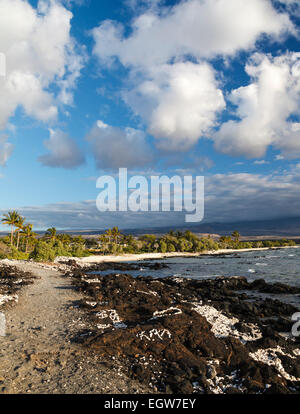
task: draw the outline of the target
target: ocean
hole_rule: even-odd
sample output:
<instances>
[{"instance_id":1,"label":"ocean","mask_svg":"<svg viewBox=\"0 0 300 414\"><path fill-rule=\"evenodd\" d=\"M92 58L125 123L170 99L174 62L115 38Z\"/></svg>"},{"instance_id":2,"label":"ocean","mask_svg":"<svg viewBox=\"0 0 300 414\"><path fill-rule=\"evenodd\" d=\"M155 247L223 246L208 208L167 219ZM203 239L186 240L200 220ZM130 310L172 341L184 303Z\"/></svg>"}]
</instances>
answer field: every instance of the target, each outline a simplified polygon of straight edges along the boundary
<instances>
[{"instance_id":1,"label":"ocean","mask_svg":"<svg viewBox=\"0 0 300 414\"><path fill-rule=\"evenodd\" d=\"M157 270L153 270L143 266L143 262L127 262L138 264L139 268L138 270L125 271L122 273L128 273L135 277L140 275L147 276L151 276L157 278L173 276L197 279L213 278L223 276L245 276L250 281L263 278L268 283L282 283L294 286L300 287L300 249L290 248L284 249L273 249L260 251L238 252L222 255L204 255L196 257L175 257L157 260L151 260L152 263L165 263L168 267ZM264 294L262 295L257 293L257 296L269 297L290 303L300 309L300 295L278 295ZM98 272L104 275L113 272L112 271ZM146 260L147 264L150 261Z\"/></svg>"}]
</instances>

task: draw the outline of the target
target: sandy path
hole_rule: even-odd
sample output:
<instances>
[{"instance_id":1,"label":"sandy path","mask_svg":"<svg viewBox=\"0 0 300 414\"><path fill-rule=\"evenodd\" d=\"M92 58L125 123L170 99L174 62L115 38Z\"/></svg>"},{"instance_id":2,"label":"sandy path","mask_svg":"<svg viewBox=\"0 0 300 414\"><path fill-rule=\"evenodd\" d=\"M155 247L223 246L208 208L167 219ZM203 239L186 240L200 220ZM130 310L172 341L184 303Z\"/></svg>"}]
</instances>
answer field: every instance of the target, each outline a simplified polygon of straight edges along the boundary
<instances>
[{"instance_id":1,"label":"sandy path","mask_svg":"<svg viewBox=\"0 0 300 414\"><path fill-rule=\"evenodd\" d=\"M71 342L71 338L82 326L84 314L74 306L74 302L80 299L81 295L72 289L69 280L56 271L44 269L37 265L24 263L17 266L24 270L30 270L39 278L34 284L24 288L17 305L5 312L7 323L7 337L0 337L0 393L41 393L46 394L51 393L129 393L149 391L120 374L117 369L109 370L97 356L83 350L81 346Z\"/></svg>"}]
</instances>

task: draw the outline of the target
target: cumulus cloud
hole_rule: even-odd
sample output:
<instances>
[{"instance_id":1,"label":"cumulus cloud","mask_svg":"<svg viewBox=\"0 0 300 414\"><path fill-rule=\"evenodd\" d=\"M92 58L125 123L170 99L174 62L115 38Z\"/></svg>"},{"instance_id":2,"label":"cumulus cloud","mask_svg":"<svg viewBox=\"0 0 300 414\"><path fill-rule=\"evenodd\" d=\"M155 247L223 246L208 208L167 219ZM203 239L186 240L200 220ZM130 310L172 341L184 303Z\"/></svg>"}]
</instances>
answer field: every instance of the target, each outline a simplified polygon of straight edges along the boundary
<instances>
[{"instance_id":1,"label":"cumulus cloud","mask_svg":"<svg viewBox=\"0 0 300 414\"><path fill-rule=\"evenodd\" d=\"M300 15L300 5L298 0L279 0L280 3L285 4L285 5L287 8L287 9L291 14L299 17Z\"/></svg>"},{"instance_id":2,"label":"cumulus cloud","mask_svg":"<svg viewBox=\"0 0 300 414\"><path fill-rule=\"evenodd\" d=\"M50 130L50 136L49 140L44 141L44 146L48 149L49 153L39 157L39 161L46 166L59 168L72 169L84 163L84 157L80 150L77 146L74 140L71 139L67 134L62 131L58 130Z\"/></svg>"},{"instance_id":3,"label":"cumulus cloud","mask_svg":"<svg viewBox=\"0 0 300 414\"><path fill-rule=\"evenodd\" d=\"M190 148L198 139L207 135L215 125L218 115L225 107L223 95L213 70L205 61L217 56L230 57L242 50L248 50L254 47L257 41L263 35L279 41L286 33L297 33L288 13L278 12L269 0L253 0L246 2L239 0L192 0L182 1L172 7L162 7L159 1L152 2L142 1L142 9L132 23L128 36L122 24L107 19L91 31L95 41L94 52L102 65L110 66L116 61L130 69L132 83L127 91L123 91L123 98L136 114L141 117L148 127L148 132L157 139L157 145L163 149L176 150L184 150ZM136 4L135 0L130 0L128 4Z\"/></svg>"},{"instance_id":4,"label":"cumulus cloud","mask_svg":"<svg viewBox=\"0 0 300 414\"><path fill-rule=\"evenodd\" d=\"M228 98L236 107L235 115L240 119L231 120L223 124L220 129L214 136L216 149L229 155L243 155L249 158L263 156L270 145L280 150L283 156L293 158L300 157L300 123L292 120L300 116L300 53L288 53L278 57L273 57L261 54L254 54L246 66L246 71L251 78L251 83L247 86L233 90Z\"/></svg>"},{"instance_id":5,"label":"cumulus cloud","mask_svg":"<svg viewBox=\"0 0 300 414\"><path fill-rule=\"evenodd\" d=\"M105 169L134 168L144 166L148 164L152 161L152 152L146 140L146 136L144 132L133 128L128 128L122 129L118 127L110 126L99 120L85 138L90 142L97 167L100 169Z\"/></svg>"},{"instance_id":6,"label":"cumulus cloud","mask_svg":"<svg viewBox=\"0 0 300 414\"><path fill-rule=\"evenodd\" d=\"M65 3L68 7L72 7L76 5L77 6L83 6L85 2L86 3L91 1L89 0L61 0L64 5Z\"/></svg>"},{"instance_id":7,"label":"cumulus cloud","mask_svg":"<svg viewBox=\"0 0 300 414\"><path fill-rule=\"evenodd\" d=\"M257 165L262 165L269 164L269 162L265 160L258 160L254 161L254 164Z\"/></svg>"},{"instance_id":8,"label":"cumulus cloud","mask_svg":"<svg viewBox=\"0 0 300 414\"><path fill-rule=\"evenodd\" d=\"M8 137L5 135L0 135L0 164L1 166L5 166L7 161L11 154L14 148L13 144L7 142Z\"/></svg>"},{"instance_id":9,"label":"cumulus cloud","mask_svg":"<svg viewBox=\"0 0 300 414\"><path fill-rule=\"evenodd\" d=\"M164 0L124 0L125 5L131 9L137 14L138 13L144 12L146 10L153 9L151 10L157 9L157 7L164 3Z\"/></svg>"},{"instance_id":10,"label":"cumulus cloud","mask_svg":"<svg viewBox=\"0 0 300 414\"><path fill-rule=\"evenodd\" d=\"M189 149L202 136L209 132L215 126L216 116L226 107L222 92L215 77L213 68L206 63L197 64L189 62L181 62L179 63L162 65L149 71L148 78L130 91L124 94L124 98L136 114L140 115L147 120L149 133L158 140L158 147L169 150L176 149Z\"/></svg>"},{"instance_id":11,"label":"cumulus cloud","mask_svg":"<svg viewBox=\"0 0 300 414\"><path fill-rule=\"evenodd\" d=\"M0 77L0 130L6 127L9 119L20 105L27 115L43 122L50 122L56 119L60 103L68 104L72 103L72 91L82 68L83 60L80 53L77 53L75 41L70 35L70 22L73 14L58 1L54 0L40 0L36 9L26 0L0 0L0 50L6 57L6 77ZM55 84L59 88L58 93L50 92L49 88Z\"/></svg>"},{"instance_id":12,"label":"cumulus cloud","mask_svg":"<svg viewBox=\"0 0 300 414\"><path fill-rule=\"evenodd\" d=\"M248 49L254 46L258 38L263 34L279 37L286 32L295 30L287 14L277 12L272 6L271 0L253 0L245 2L238 0L186 0L172 7L161 10L150 9L137 17L132 24L132 32L128 37L124 37L124 30L123 26L112 21L105 21L98 27L93 30L93 35L96 42L94 53L104 62L116 57L126 66L149 66L166 63L174 57L178 58L191 55L197 58L211 58L217 55L231 55L240 50Z\"/></svg>"}]
</instances>

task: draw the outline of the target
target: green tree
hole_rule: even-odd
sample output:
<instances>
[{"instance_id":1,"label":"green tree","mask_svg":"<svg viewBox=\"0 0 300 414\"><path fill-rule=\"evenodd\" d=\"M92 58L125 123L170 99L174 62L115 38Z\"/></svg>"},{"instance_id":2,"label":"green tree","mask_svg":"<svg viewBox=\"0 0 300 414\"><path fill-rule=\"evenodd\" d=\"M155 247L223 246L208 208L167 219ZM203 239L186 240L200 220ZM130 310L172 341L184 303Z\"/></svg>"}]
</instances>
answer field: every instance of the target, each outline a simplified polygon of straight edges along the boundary
<instances>
[{"instance_id":1,"label":"green tree","mask_svg":"<svg viewBox=\"0 0 300 414\"><path fill-rule=\"evenodd\" d=\"M99 236L98 241L99 242L102 253L105 253L106 249L107 251L107 246L109 242L109 238L107 234L103 234Z\"/></svg>"},{"instance_id":2,"label":"green tree","mask_svg":"<svg viewBox=\"0 0 300 414\"><path fill-rule=\"evenodd\" d=\"M54 242L56 240L57 234L57 229L54 227L50 227L52 228L47 229L45 233L45 237L49 239Z\"/></svg>"},{"instance_id":3,"label":"green tree","mask_svg":"<svg viewBox=\"0 0 300 414\"><path fill-rule=\"evenodd\" d=\"M192 241L197 240L197 236L190 231L185 231L184 235L185 239L191 242L194 242Z\"/></svg>"},{"instance_id":4,"label":"green tree","mask_svg":"<svg viewBox=\"0 0 300 414\"><path fill-rule=\"evenodd\" d=\"M84 246L86 242L84 238L80 235L78 236L73 237L72 242L79 245Z\"/></svg>"},{"instance_id":5,"label":"green tree","mask_svg":"<svg viewBox=\"0 0 300 414\"><path fill-rule=\"evenodd\" d=\"M120 232L118 227L113 227L112 232L112 240L117 244L119 243L121 236L121 232Z\"/></svg>"},{"instance_id":6,"label":"green tree","mask_svg":"<svg viewBox=\"0 0 300 414\"><path fill-rule=\"evenodd\" d=\"M160 240L159 245L160 243L160 245L159 249L161 253L166 253L167 251L167 245L165 241L164 240Z\"/></svg>"},{"instance_id":7,"label":"green tree","mask_svg":"<svg viewBox=\"0 0 300 414\"><path fill-rule=\"evenodd\" d=\"M105 231L105 235L107 236L109 243L111 242L113 238L113 234L111 229L109 229Z\"/></svg>"},{"instance_id":8,"label":"green tree","mask_svg":"<svg viewBox=\"0 0 300 414\"><path fill-rule=\"evenodd\" d=\"M27 253L29 244L33 242L35 239L36 235L37 234L33 232L33 226L32 224L28 224L25 226L23 226L23 228L21 232L21 235L24 237L25 241L25 253Z\"/></svg>"},{"instance_id":9,"label":"green tree","mask_svg":"<svg viewBox=\"0 0 300 414\"><path fill-rule=\"evenodd\" d=\"M10 211L6 214L4 214L4 218L2 220L3 223L7 225L11 226L11 230L10 243L12 247L13 245L14 227L16 227L18 222L19 222L20 216L18 212L14 210L12 211Z\"/></svg>"},{"instance_id":10,"label":"green tree","mask_svg":"<svg viewBox=\"0 0 300 414\"><path fill-rule=\"evenodd\" d=\"M219 240L220 246L220 247L225 248L232 247L232 242L233 242L230 236L221 236Z\"/></svg>"},{"instance_id":11,"label":"green tree","mask_svg":"<svg viewBox=\"0 0 300 414\"><path fill-rule=\"evenodd\" d=\"M30 258L34 259L35 261L42 262L51 262L55 259L56 255L56 252L52 245L52 244L46 242L41 240L39 240L36 244L34 249L32 253L30 254Z\"/></svg>"},{"instance_id":12,"label":"green tree","mask_svg":"<svg viewBox=\"0 0 300 414\"><path fill-rule=\"evenodd\" d=\"M19 218L15 226L16 227L17 237L17 241L16 246L17 250L19 249L20 233L24 227L25 218L21 216L19 216Z\"/></svg>"},{"instance_id":13,"label":"green tree","mask_svg":"<svg viewBox=\"0 0 300 414\"><path fill-rule=\"evenodd\" d=\"M240 235L238 231L234 231L232 234L232 236L235 242L238 243L240 239Z\"/></svg>"},{"instance_id":14,"label":"green tree","mask_svg":"<svg viewBox=\"0 0 300 414\"><path fill-rule=\"evenodd\" d=\"M167 251L170 252L175 252L176 250L176 248L170 241L167 245Z\"/></svg>"},{"instance_id":15,"label":"green tree","mask_svg":"<svg viewBox=\"0 0 300 414\"><path fill-rule=\"evenodd\" d=\"M56 238L56 242L57 240L66 245L69 245L71 241L71 236L68 234L62 233L64 234L59 234Z\"/></svg>"}]
</instances>

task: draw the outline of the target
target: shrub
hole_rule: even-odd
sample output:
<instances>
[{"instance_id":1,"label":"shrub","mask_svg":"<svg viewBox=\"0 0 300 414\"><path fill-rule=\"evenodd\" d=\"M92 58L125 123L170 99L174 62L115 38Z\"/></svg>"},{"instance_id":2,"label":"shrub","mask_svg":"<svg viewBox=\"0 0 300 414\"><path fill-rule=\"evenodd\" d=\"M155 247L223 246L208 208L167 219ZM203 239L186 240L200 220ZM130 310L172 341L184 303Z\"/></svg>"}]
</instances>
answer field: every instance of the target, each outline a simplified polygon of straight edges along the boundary
<instances>
[{"instance_id":1,"label":"shrub","mask_svg":"<svg viewBox=\"0 0 300 414\"><path fill-rule=\"evenodd\" d=\"M60 256L72 256L72 254L70 248L64 244L60 241L59 240L55 242L53 246L55 253L55 257Z\"/></svg>"},{"instance_id":2,"label":"shrub","mask_svg":"<svg viewBox=\"0 0 300 414\"><path fill-rule=\"evenodd\" d=\"M134 246L130 245L124 248L124 252L128 254L134 254L138 253L138 248L137 250Z\"/></svg>"},{"instance_id":3,"label":"shrub","mask_svg":"<svg viewBox=\"0 0 300 414\"><path fill-rule=\"evenodd\" d=\"M176 252L176 248L175 247L172 243L168 243L167 247L167 251L170 252Z\"/></svg>"},{"instance_id":4,"label":"shrub","mask_svg":"<svg viewBox=\"0 0 300 414\"><path fill-rule=\"evenodd\" d=\"M52 244L53 243L48 243L44 241L38 241L35 246L34 251L30 254L30 258L34 259L34 260L39 262L46 261L52 261L54 260L56 256L56 252Z\"/></svg>"},{"instance_id":5,"label":"shrub","mask_svg":"<svg viewBox=\"0 0 300 414\"><path fill-rule=\"evenodd\" d=\"M166 253L167 251L167 244L162 240L161 239L160 244L159 251L162 253Z\"/></svg>"},{"instance_id":6,"label":"shrub","mask_svg":"<svg viewBox=\"0 0 300 414\"><path fill-rule=\"evenodd\" d=\"M71 253L73 257L87 257L91 255L92 253L88 252L90 251L85 250L82 244L76 244L72 246L72 248Z\"/></svg>"},{"instance_id":7,"label":"shrub","mask_svg":"<svg viewBox=\"0 0 300 414\"><path fill-rule=\"evenodd\" d=\"M10 248L2 241L0 241L0 260L3 259L7 258L8 254L10 253Z\"/></svg>"},{"instance_id":8,"label":"shrub","mask_svg":"<svg viewBox=\"0 0 300 414\"><path fill-rule=\"evenodd\" d=\"M6 258L13 260L28 260L29 258L29 254L24 252L19 251L14 247L11 248L11 253L7 254Z\"/></svg>"}]
</instances>

